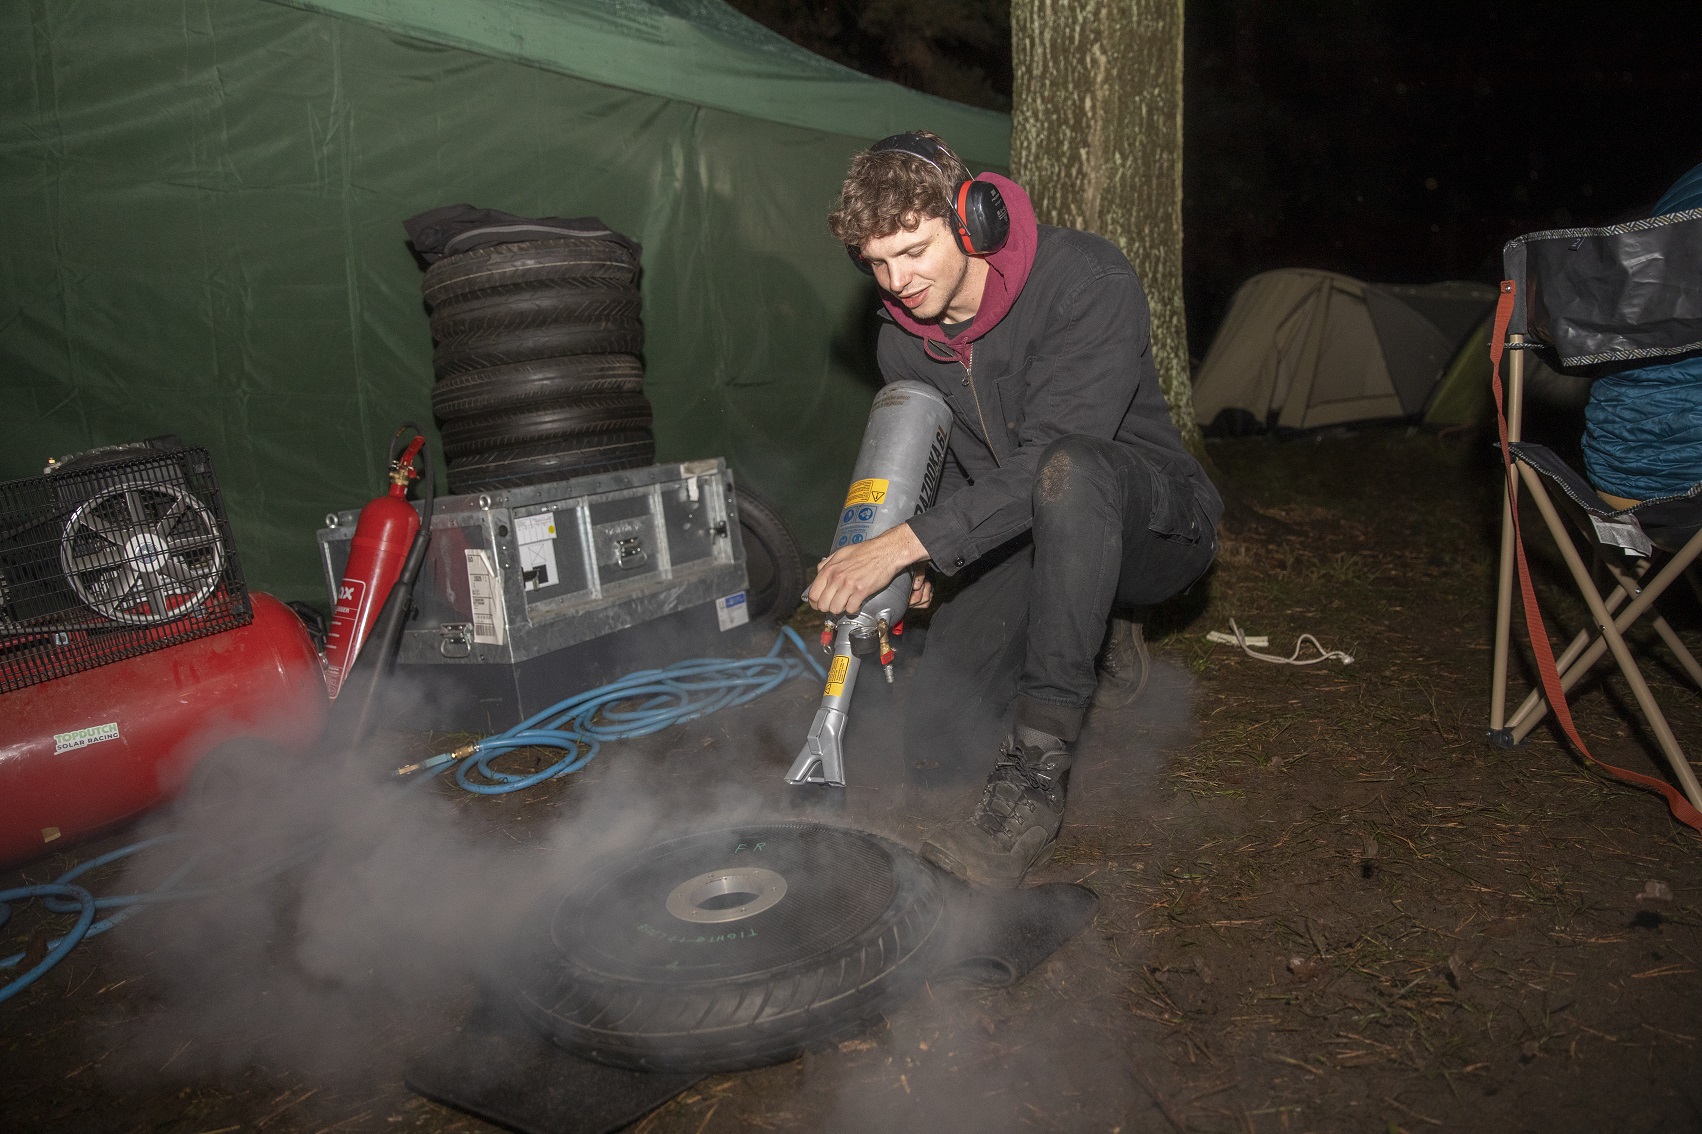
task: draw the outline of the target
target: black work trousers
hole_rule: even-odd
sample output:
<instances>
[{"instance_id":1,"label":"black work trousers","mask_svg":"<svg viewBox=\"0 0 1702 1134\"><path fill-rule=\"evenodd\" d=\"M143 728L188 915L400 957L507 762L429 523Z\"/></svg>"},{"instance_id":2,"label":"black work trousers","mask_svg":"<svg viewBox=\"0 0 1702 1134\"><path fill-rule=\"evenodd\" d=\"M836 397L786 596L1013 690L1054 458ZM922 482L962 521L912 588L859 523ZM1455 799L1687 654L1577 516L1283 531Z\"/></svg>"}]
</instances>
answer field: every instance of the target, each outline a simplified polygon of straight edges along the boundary
<instances>
[{"instance_id":1,"label":"black work trousers","mask_svg":"<svg viewBox=\"0 0 1702 1134\"><path fill-rule=\"evenodd\" d=\"M1151 606L1178 594L1206 573L1216 553L1216 534L1189 481L1165 471L1131 447L1100 438L1072 434L1053 442L1042 455L1033 489L1033 519L1030 531L972 564L962 582L933 615L905 714L905 755L912 766L983 773L996 756L998 742L1013 723L1074 741L1097 686L1095 663L1113 608Z\"/></svg>"}]
</instances>

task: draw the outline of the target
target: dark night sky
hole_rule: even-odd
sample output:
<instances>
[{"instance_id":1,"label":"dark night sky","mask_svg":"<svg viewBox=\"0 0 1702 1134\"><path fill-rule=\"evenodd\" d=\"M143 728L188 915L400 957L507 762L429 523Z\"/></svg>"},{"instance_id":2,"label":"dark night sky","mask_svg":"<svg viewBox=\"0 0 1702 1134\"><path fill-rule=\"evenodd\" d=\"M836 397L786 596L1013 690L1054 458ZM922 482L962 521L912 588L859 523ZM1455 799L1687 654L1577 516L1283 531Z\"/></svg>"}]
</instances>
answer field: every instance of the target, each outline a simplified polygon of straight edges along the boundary
<instances>
[{"instance_id":1,"label":"dark night sky","mask_svg":"<svg viewBox=\"0 0 1702 1134\"><path fill-rule=\"evenodd\" d=\"M1378 281L1423 282L1447 278L1497 279L1500 243L1519 233L1547 228L1608 223L1644 213L1670 183L1702 157L1702 2L1633 0L1614 4L1576 0L1188 0L1185 78L1185 243L1191 350L1202 356L1237 284L1259 271L1286 266L1323 267ZM1008 0L733 0L734 5L806 46L876 75L1001 110L1009 107Z\"/></svg>"},{"instance_id":2,"label":"dark night sky","mask_svg":"<svg viewBox=\"0 0 1702 1134\"><path fill-rule=\"evenodd\" d=\"M1197 0L1188 6L1185 190L1189 304L1195 353L1202 352L1236 283L1257 271L1280 266L1314 266L1392 282L1499 278L1499 246L1510 237L1536 229L1608 223L1644 214L1669 184L1702 158L1702 3L1463 2L1380 3L1328 0L1301 5L1273 0Z\"/></svg>"}]
</instances>

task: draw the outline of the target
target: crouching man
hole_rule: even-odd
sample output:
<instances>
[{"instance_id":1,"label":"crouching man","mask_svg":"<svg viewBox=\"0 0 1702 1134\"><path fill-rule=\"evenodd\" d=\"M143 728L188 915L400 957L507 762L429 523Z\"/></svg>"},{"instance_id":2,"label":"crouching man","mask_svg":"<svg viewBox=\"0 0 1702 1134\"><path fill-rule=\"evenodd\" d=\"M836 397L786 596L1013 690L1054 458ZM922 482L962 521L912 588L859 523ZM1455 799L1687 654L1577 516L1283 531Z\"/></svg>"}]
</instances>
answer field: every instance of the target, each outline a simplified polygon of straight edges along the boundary
<instances>
[{"instance_id":1,"label":"crouching man","mask_svg":"<svg viewBox=\"0 0 1702 1134\"><path fill-rule=\"evenodd\" d=\"M936 135L920 132L888 137L855 157L828 225L881 289L884 310L877 355L883 379L928 382L944 395L954 414L950 457L937 505L875 539L838 549L822 563L807 600L829 614L854 611L906 568L914 572L913 606L931 599L925 568L961 578L934 618L910 697L905 758L948 753L967 738L989 736L977 760L995 763L974 814L930 836L921 853L938 866L975 884L1011 888L1050 854L1062 822L1072 749L1108 658L1119 664L1121 680L1144 651L1139 626L1111 612L1159 603L1195 582L1212 563L1222 502L1171 421L1152 361L1148 307L1140 281L1121 251L1099 235L1038 224L1025 192L1011 180L990 173L972 180L960 159Z\"/></svg>"}]
</instances>

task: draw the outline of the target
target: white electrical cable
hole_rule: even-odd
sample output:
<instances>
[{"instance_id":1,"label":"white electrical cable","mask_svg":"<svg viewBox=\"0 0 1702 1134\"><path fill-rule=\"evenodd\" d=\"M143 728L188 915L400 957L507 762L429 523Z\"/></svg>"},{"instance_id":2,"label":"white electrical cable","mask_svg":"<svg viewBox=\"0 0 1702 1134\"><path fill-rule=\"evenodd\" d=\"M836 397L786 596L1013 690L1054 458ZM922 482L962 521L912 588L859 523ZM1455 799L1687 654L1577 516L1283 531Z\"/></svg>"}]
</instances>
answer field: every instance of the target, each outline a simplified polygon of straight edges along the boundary
<instances>
[{"instance_id":1,"label":"white electrical cable","mask_svg":"<svg viewBox=\"0 0 1702 1134\"><path fill-rule=\"evenodd\" d=\"M1206 636L1210 641L1238 646L1250 657L1270 663L1303 666L1334 659L1350 666L1355 659L1344 651L1328 650L1310 633L1302 633L1297 640L1293 653L1287 658L1259 652L1251 647L1255 645L1268 646L1269 638L1264 636L1247 636L1232 618L1229 623L1234 636L1218 631L1211 631ZM1301 652L1308 643L1317 651L1319 656L1301 659Z\"/></svg>"},{"instance_id":2,"label":"white electrical cable","mask_svg":"<svg viewBox=\"0 0 1702 1134\"><path fill-rule=\"evenodd\" d=\"M1269 647L1269 637L1262 635L1245 635L1238 639L1237 635L1232 633L1214 630L1206 634L1207 640L1214 643L1238 646L1252 646L1260 648Z\"/></svg>"}]
</instances>

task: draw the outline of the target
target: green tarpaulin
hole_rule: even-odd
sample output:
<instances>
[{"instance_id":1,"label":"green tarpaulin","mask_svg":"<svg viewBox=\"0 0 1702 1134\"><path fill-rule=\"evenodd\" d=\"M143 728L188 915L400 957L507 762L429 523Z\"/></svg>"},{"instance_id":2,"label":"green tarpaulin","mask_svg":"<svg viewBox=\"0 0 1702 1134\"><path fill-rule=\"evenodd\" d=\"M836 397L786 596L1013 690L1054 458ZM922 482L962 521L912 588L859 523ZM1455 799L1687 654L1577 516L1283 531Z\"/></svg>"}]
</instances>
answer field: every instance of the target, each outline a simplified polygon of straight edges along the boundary
<instances>
[{"instance_id":1,"label":"green tarpaulin","mask_svg":"<svg viewBox=\"0 0 1702 1134\"><path fill-rule=\"evenodd\" d=\"M0 10L0 391L5 403L0 479L35 474L48 456L170 431L212 450L250 584L288 597L324 598L311 535L327 511L355 505L379 491L384 443L402 419L429 421L431 337L401 219L432 206L462 201L528 215L594 215L643 242L647 388L655 407L659 460L726 455L743 480L777 501L809 547L825 545L873 391L873 291L828 237L823 220L851 154L875 136L923 125L951 138L979 166L1007 164L1009 119L864 78L784 42L715 0L336 0L286 5L265 0L21 0Z\"/></svg>"}]
</instances>

